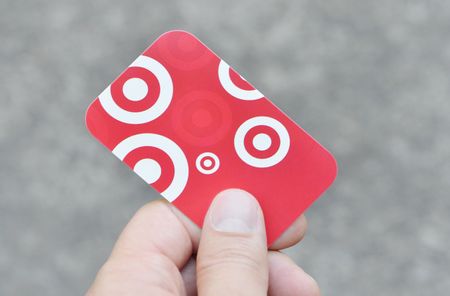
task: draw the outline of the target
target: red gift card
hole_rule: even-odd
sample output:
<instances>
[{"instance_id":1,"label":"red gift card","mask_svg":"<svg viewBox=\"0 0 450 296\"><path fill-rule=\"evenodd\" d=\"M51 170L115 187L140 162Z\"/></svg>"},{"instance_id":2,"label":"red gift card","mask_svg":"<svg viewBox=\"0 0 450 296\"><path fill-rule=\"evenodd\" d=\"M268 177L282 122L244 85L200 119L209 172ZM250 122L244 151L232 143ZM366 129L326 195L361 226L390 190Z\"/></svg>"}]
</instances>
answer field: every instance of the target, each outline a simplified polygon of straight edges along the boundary
<instances>
[{"instance_id":1,"label":"red gift card","mask_svg":"<svg viewBox=\"0 0 450 296\"><path fill-rule=\"evenodd\" d=\"M87 126L92 134L145 181L152 186L197 224L201 227L206 212L216 193L229 188L241 188L253 194L258 200L264 212L269 246L315 200L330 186L336 175L336 164L332 155L235 71L195 37L184 31L171 31L162 35L95 99L88 109L86 118Z\"/></svg>"}]
</instances>

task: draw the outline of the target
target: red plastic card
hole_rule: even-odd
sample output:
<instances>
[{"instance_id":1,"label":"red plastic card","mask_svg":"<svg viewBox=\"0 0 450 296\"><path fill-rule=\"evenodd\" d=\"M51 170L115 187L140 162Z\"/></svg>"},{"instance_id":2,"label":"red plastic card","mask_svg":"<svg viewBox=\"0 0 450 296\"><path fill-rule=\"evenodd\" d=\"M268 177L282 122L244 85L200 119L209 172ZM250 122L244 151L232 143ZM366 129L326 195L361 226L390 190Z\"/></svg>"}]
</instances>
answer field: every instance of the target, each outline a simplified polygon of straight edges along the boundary
<instances>
[{"instance_id":1,"label":"red plastic card","mask_svg":"<svg viewBox=\"0 0 450 296\"><path fill-rule=\"evenodd\" d=\"M214 196L221 191L230 188L241 188L253 194L258 200L264 212L269 246L315 200L330 186L336 175L336 164L332 155L235 71L195 37L185 31L171 31L162 35L95 99L87 111L86 121L89 131L116 156L197 224L201 227L206 212Z\"/></svg>"}]
</instances>

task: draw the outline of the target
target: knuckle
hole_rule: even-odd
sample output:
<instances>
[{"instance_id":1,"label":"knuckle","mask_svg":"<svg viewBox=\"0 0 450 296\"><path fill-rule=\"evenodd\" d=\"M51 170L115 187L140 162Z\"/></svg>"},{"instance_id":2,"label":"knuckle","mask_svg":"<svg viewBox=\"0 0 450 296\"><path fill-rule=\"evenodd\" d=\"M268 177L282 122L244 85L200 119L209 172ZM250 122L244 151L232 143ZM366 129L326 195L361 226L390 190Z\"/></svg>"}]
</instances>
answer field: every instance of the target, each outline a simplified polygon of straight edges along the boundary
<instances>
[{"instance_id":1,"label":"knuckle","mask_svg":"<svg viewBox=\"0 0 450 296\"><path fill-rule=\"evenodd\" d=\"M167 209L165 202L162 200L156 200L146 204L139 208L137 212L136 213L137 216L145 216L154 215L155 209L165 212Z\"/></svg>"},{"instance_id":2,"label":"knuckle","mask_svg":"<svg viewBox=\"0 0 450 296\"><path fill-rule=\"evenodd\" d=\"M264 274L262 266L266 262L260 259L265 256L254 249L254 246L244 241L237 241L229 245L216 246L213 251L206 251L202 256L197 258L197 268L198 276L219 270L226 269L236 269L240 270L245 269L254 274Z\"/></svg>"},{"instance_id":3,"label":"knuckle","mask_svg":"<svg viewBox=\"0 0 450 296\"><path fill-rule=\"evenodd\" d=\"M158 295L180 295L181 276L176 266L166 257L154 254L147 254L149 255L139 257L128 254L127 258L111 258L104 264L99 273L104 280L104 282L113 282L125 284L129 283L137 287L141 286Z\"/></svg>"}]
</instances>

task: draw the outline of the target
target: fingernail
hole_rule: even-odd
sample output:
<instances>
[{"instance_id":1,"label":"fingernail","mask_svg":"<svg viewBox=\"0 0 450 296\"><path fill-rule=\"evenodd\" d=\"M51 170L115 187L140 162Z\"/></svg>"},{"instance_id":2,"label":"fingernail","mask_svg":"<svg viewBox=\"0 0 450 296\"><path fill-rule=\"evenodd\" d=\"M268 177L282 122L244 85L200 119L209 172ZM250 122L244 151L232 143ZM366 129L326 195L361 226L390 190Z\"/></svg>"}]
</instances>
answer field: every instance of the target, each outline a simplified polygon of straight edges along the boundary
<instances>
[{"instance_id":1,"label":"fingernail","mask_svg":"<svg viewBox=\"0 0 450 296\"><path fill-rule=\"evenodd\" d=\"M258 223L258 208L259 206L255 198L245 191L237 189L230 189L222 192L217 195L213 203L211 210L211 222L214 229L218 231L225 232L250 233L255 231Z\"/></svg>"}]
</instances>

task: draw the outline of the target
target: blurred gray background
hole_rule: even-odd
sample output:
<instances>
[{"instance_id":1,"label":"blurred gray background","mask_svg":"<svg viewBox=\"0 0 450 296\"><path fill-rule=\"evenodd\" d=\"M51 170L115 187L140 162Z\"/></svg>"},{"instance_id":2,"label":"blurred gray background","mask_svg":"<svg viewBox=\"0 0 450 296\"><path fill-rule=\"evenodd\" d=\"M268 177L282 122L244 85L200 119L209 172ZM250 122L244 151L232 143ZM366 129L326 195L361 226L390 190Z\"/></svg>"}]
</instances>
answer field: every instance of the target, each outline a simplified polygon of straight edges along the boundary
<instances>
[{"instance_id":1,"label":"blurred gray background","mask_svg":"<svg viewBox=\"0 0 450 296\"><path fill-rule=\"evenodd\" d=\"M135 211L142 205L158 196L90 136L84 127L84 112L89 103L143 50L164 31L179 28L191 31L232 65L309 132L334 153L341 168L334 186L307 212L309 223L308 235L300 245L287 251L303 268L318 280L324 295L447 295L450 290L450 83L450 1L416 0L241 1L42 1L0 0L0 295L82 295L109 253L118 234Z\"/></svg>"}]
</instances>

